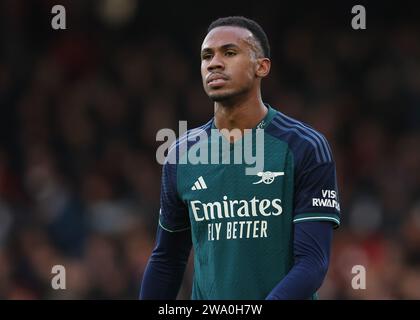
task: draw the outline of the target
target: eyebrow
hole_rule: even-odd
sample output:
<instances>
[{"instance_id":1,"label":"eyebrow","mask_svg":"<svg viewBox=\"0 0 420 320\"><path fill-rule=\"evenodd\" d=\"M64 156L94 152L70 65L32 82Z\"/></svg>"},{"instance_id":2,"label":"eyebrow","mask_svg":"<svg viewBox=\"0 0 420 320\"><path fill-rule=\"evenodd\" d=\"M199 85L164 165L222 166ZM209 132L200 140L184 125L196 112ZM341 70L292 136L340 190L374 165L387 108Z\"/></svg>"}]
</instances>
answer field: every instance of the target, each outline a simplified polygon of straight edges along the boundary
<instances>
[{"instance_id":1,"label":"eyebrow","mask_svg":"<svg viewBox=\"0 0 420 320\"><path fill-rule=\"evenodd\" d=\"M231 43L227 43L229 44L222 45L220 48L223 50L232 49L232 48L239 49L239 46L235 44ZM207 47L203 49L202 49L201 53L204 53L211 52L215 49L213 48Z\"/></svg>"}]
</instances>

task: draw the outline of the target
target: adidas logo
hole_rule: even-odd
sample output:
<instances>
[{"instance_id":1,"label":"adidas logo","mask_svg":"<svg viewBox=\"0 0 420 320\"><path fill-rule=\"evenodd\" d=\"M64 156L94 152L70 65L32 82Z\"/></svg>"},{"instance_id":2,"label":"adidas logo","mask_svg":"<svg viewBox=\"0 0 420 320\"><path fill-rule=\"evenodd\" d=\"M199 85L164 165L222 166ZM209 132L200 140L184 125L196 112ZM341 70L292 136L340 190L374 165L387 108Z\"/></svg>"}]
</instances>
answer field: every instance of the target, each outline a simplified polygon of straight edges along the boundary
<instances>
[{"instance_id":1,"label":"adidas logo","mask_svg":"<svg viewBox=\"0 0 420 320\"><path fill-rule=\"evenodd\" d=\"M207 186L202 176L200 176L191 188L191 190L198 190L207 189Z\"/></svg>"}]
</instances>

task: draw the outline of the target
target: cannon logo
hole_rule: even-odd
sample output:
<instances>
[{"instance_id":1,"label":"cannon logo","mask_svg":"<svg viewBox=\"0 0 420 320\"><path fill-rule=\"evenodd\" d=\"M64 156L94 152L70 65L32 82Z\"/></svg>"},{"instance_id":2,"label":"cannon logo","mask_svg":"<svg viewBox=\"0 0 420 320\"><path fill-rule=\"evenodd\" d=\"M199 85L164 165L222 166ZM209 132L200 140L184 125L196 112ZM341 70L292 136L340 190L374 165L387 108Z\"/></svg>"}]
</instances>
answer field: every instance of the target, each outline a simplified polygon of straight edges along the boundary
<instances>
[{"instance_id":1,"label":"cannon logo","mask_svg":"<svg viewBox=\"0 0 420 320\"><path fill-rule=\"evenodd\" d=\"M274 179L279 176L283 176L284 174L284 172L275 172L268 171L264 172L258 172L257 175L258 176L262 178L258 181L253 183L254 184L261 184L259 183L269 184L273 183Z\"/></svg>"}]
</instances>

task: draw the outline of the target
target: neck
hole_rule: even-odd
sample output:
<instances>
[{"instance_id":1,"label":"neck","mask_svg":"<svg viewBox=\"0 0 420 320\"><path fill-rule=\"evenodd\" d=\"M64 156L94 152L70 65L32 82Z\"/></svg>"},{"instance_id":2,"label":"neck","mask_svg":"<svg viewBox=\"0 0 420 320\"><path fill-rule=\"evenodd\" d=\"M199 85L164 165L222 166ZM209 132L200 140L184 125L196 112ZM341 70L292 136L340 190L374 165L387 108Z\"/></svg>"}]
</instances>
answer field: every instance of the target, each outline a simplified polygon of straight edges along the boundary
<instances>
[{"instance_id":1,"label":"neck","mask_svg":"<svg viewBox=\"0 0 420 320\"><path fill-rule=\"evenodd\" d=\"M256 95L254 93L253 98L246 97L246 99L232 101L234 100L215 102L214 106L215 110L215 126L219 129L226 129L230 130L235 129L239 129L242 133L244 129L250 129L255 127L267 114L268 110L262 101L260 93Z\"/></svg>"}]
</instances>

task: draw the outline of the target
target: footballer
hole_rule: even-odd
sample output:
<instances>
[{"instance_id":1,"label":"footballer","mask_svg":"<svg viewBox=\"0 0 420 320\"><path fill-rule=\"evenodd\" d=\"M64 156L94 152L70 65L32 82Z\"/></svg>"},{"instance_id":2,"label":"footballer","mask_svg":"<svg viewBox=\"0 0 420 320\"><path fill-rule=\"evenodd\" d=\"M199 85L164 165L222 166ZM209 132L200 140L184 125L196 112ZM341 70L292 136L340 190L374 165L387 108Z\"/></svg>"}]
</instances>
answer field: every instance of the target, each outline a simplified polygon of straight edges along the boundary
<instances>
[{"instance_id":1,"label":"footballer","mask_svg":"<svg viewBox=\"0 0 420 320\"><path fill-rule=\"evenodd\" d=\"M191 250L194 249L194 275L191 299L220 299L245 300L315 299L328 270L333 231L340 223L340 212L335 163L330 147L324 136L309 126L284 114L263 100L261 94L261 82L270 72L270 47L266 34L258 23L245 17L236 16L220 18L211 23L201 46L201 72L204 90L214 104L214 117L201 127L190 130L176 141L169 151L167 160L163 166L159 218L156 243L144 273L140 293L140 299L176 299ZM262 152L263 166L250 175L246 163L227 163L223 161L225 154L217 155L215 161L195 164L184 161L191 150L218 150L220 141L224 140L229 145L228 156L243 148L247 130L251 135L258 132L263 135L262 145L255 139L248 140L253 152ZM225 132L237 132L228 136Z\"/></svg>"}]
</instances>

